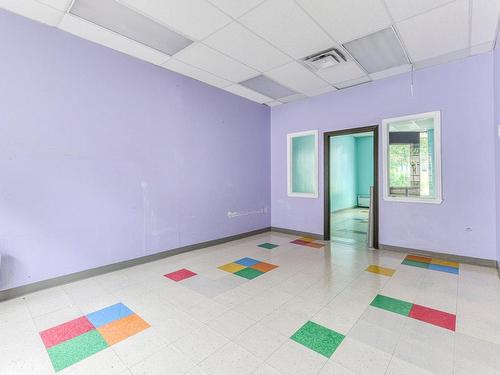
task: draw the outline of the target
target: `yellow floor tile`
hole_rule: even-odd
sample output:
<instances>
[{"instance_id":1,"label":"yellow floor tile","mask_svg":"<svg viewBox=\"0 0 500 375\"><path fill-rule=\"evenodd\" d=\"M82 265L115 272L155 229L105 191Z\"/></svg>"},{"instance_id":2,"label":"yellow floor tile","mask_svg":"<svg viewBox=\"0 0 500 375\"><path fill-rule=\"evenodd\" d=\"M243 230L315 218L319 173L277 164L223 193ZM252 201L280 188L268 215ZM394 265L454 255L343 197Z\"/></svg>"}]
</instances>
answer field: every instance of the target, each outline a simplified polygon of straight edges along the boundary
<instances>
[{"instance_id":1,"label":"yellow floor tile","mask_svg":"<svg viewBox=\"0 0 500 375\"><path fill-rule=\"evenodd\" d=\"M434 259L434 257L431 261L431 264L434 264L439 265L452 267L459 268L459 263L456 262L443 260L439 259Z\"/></svg>"},{"instance_id":2,"label":"yellow floor tile","mask_svg":"<svg viewBox=\"0 0 500 375\"><path fill-rule=\"evenodd\" d=\"M382 267L375 265L370 265L366 270L366 271L382 275L387 276L391 276L395 273L395 269L388 268Z\"/></svg>"},{"instance_id":3,"label":"yellow floor tile","mask_svg":"<svg viewBox=\"0 0 500 375\"><path fill-rule=\"evenodd\" d=\"M246 268L246 267L236 263L231 263L218 267L219 269L227 272L234 273Z\"/></svg>"}]
</instances>

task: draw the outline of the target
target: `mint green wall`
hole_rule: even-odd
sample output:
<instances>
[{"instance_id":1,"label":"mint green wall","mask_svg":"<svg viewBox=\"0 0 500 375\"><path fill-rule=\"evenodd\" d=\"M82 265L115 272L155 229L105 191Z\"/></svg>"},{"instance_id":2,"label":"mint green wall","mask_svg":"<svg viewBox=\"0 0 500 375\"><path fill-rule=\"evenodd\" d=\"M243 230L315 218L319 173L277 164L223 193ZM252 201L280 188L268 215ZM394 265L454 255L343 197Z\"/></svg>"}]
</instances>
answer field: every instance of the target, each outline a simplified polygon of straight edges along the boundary
<instances>
[{"instance_id":1,"label":"mint green wall","mask_svg":"<svg viewBox=\"0 0 500 375\"><path fill-rule=\"evenodd\" d=\"M304 136L292 137L292 191L296 193L315 193L315 150L316 144L314 135L308 135Z\"/></svg>"},{"instance_id":2,"label":"mint green wall","mask_svg":"<svg viewBox=\"0 0 500 375\"><path fill-rule=\"evenodd\" d=\"M373 136L357 137L351 135L330 137L330 200L332 212L339 210L357 206L357 194L368 195L374 179L373 160Z\"/></svg>"},{"instance_id":3,"label":"mint green wall","mask_svg":"<svg viewBox=\"0 0 500 375\"><path fill-rule=\"evenodd\" d=\"M356 182L355 141L353 136L336 136L330 138L331 145L330 150L330 192L331 212L346 208L352 207L356 205Z\"/></svg>"},{"instance_id":4,"label":"mint green wall","mask_svg":"<svg viewBox=\"0 0 500 375\"><path fill-rule=\"evenodd\" d=\"M373 136L367 136L363 137L355 137L356 163L356 192L360 195L369 195L371 185L372 187L374 179L373 160Z\"/></svg>"}]
</instances>

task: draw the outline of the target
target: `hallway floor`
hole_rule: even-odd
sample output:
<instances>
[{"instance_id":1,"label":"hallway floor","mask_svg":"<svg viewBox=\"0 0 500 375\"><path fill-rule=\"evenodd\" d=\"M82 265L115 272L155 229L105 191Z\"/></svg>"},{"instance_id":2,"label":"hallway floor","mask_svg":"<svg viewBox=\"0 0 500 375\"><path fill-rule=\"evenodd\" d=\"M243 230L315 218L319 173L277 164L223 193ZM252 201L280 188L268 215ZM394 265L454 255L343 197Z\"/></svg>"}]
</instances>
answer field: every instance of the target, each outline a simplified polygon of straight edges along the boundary
<instances>
[{"instance_id":1,"label":"hallway floor","mask_svg":"<svg viewBox=\"0 0 500 375\"><path fill-rule=\"evenodd\" d=\"M394 252L366 250L358 244L326 243L272 232L172 257L31 294L24 297L0 303L0 375L86 374L151 375L159 374L222 375L257 374L261 375L358 374L425 375L500 374L500 280L495 269L451 262Z\"/></svg>"},{"instance_id":2,"label":"hallway floor","mask_svg":"<svg viewBox=\"0 0 500 375\"><path fill-rule=\"evenodd\" d=\"M348 209L341 210L331 213L331 235L333 240L335 241L347 243L366 243L366 239L368 228L369 209L367 208L356 207Z\"/></svg>"}]
</instances>

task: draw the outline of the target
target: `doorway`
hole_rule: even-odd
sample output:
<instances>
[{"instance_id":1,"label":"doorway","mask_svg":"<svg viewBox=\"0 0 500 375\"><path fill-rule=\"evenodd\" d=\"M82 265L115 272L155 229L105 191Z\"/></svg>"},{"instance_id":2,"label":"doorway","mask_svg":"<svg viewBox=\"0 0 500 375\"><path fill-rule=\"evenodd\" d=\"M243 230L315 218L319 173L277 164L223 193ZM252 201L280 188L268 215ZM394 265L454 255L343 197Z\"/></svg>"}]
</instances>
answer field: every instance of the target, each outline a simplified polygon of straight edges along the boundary
<instances>
[{"instance_id":1,"label":"doorway","mask_svg":"<svg viewBox=\"0 0 500 375\"><path fill-rule=\"evenodd\" d=\"M324 239L359 245L365 245L371 232L373 248L378 248L378 126L363 127L329 132L324 133L324 184L325 188L324 217ZM372 199L370 199L370 191L372 191Z\"/></svg>"}]
</instances>

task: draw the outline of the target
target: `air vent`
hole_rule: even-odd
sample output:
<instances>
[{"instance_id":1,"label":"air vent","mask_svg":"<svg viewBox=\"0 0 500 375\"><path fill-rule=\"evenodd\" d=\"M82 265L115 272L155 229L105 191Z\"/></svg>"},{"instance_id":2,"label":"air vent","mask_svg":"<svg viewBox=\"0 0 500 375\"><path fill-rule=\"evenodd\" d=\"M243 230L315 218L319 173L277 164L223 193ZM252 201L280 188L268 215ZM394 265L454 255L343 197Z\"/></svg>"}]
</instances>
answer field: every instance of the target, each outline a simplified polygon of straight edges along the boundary
<instances>
[{"instance_id":1,"label":"air vent","mask_svg":"<svg viewBox=\"0 0 500 375\"><path fill-rule=\"evenodd\" d=\"M76 16L112 31L128 38L169 55L172 55L183 49L192 43L191 40L140 14L114 0L76 0L71 8L70 13Z\"/></svg>"},{"instance_id":2,"label":"air vent","mask_svg":"<svg viewBox=\"0 0 500 375\"><path fill-rule=\"evenodd\" d=\"M330 67L335 66L342 63L347 62L347 58L340 50L336 48L331 48L333 49L326 50L317 54L309 56L304 59L304 63L313 69L317 71L326 69Z\"/></svg>"}]
</instances>

